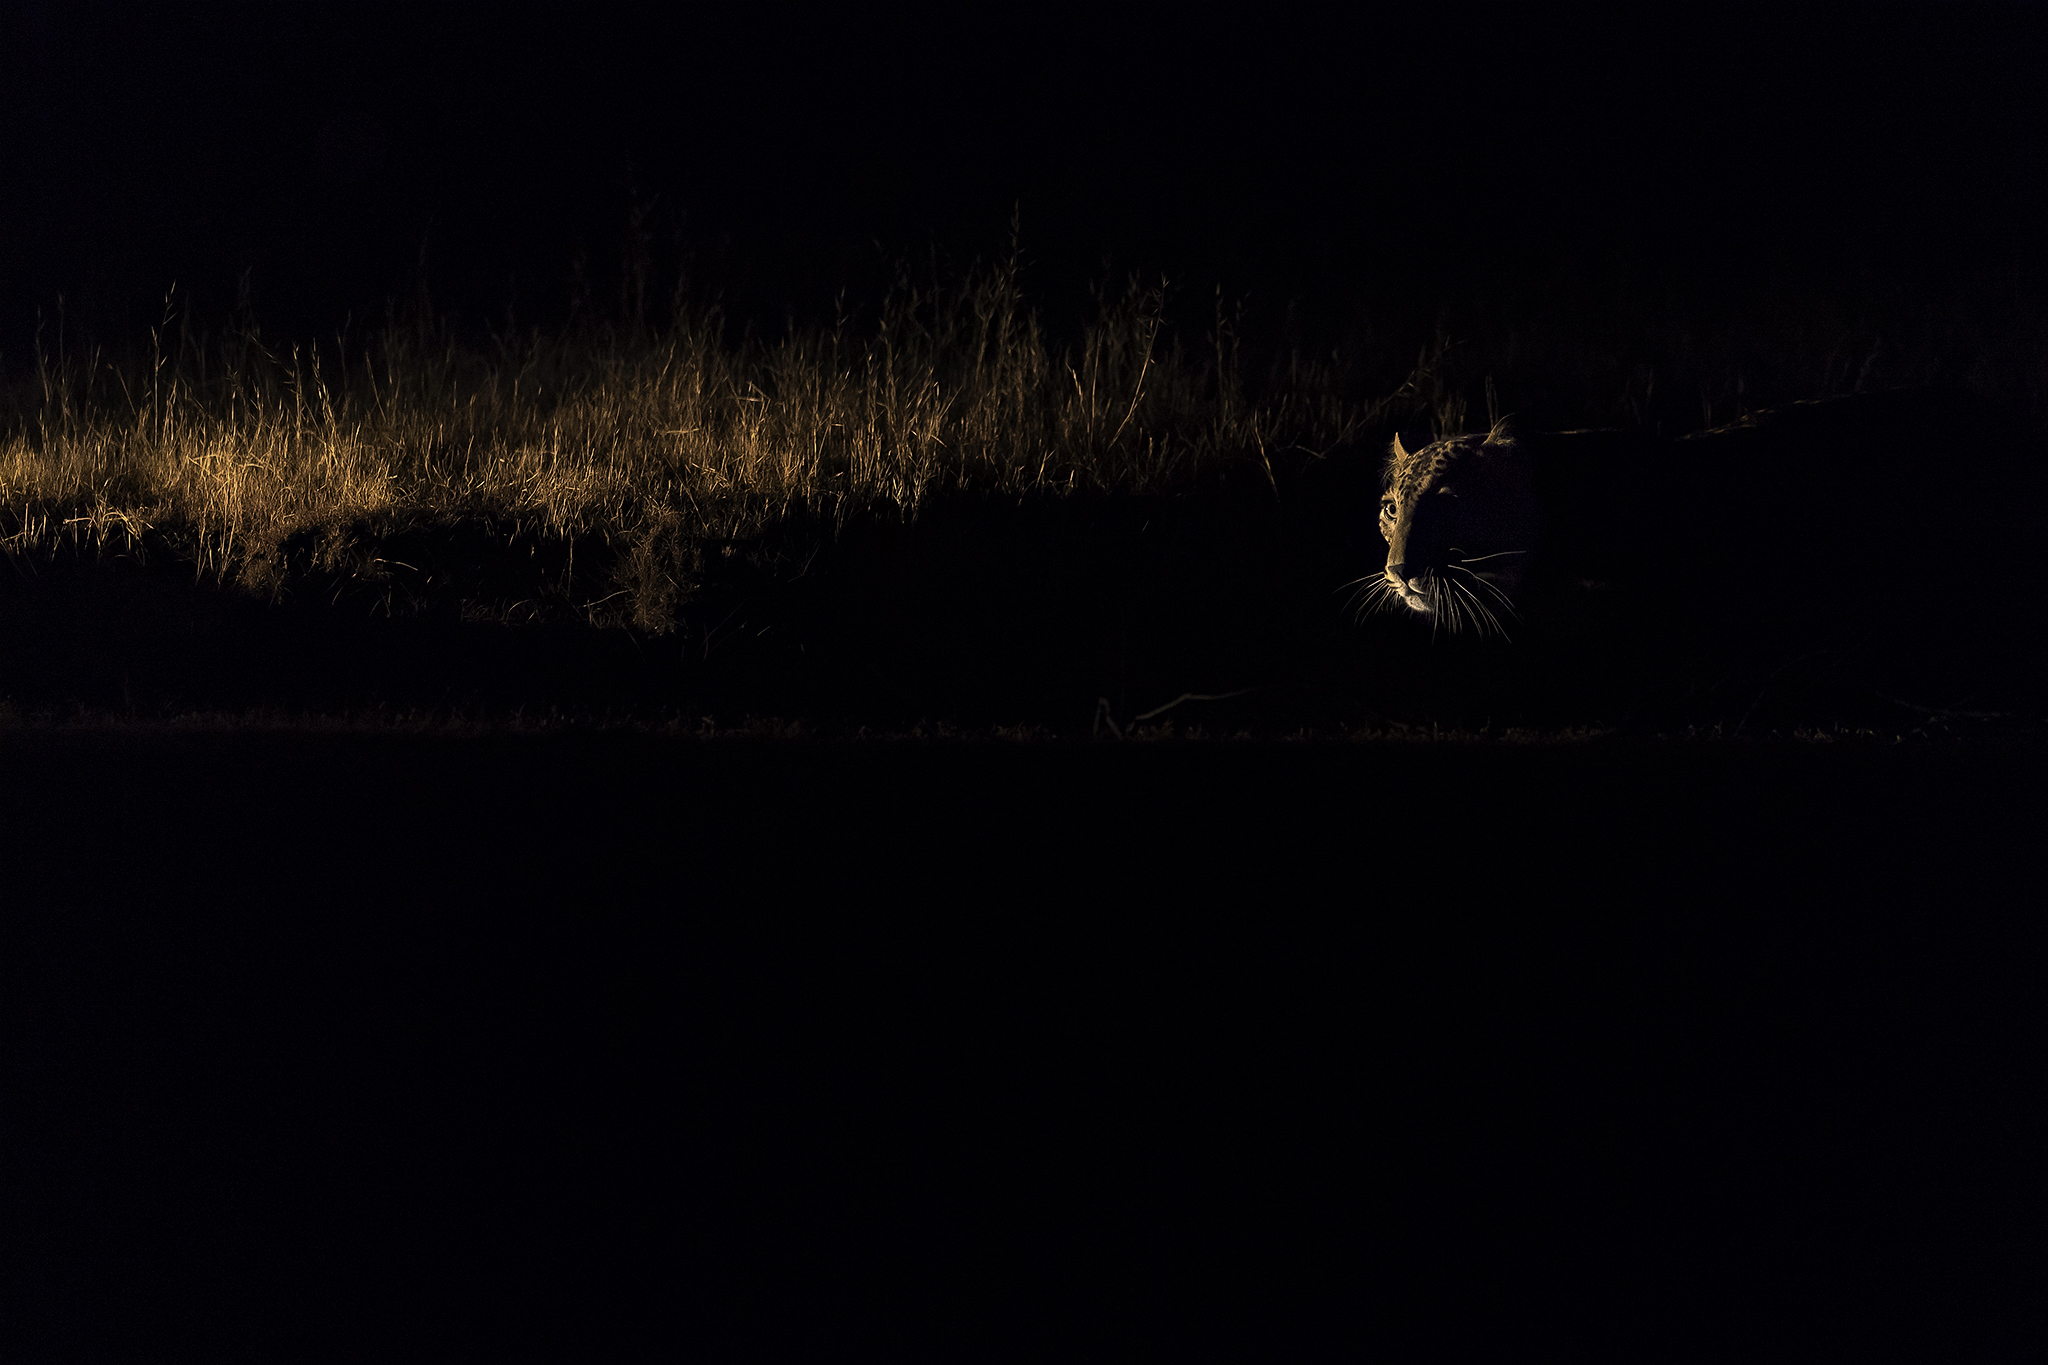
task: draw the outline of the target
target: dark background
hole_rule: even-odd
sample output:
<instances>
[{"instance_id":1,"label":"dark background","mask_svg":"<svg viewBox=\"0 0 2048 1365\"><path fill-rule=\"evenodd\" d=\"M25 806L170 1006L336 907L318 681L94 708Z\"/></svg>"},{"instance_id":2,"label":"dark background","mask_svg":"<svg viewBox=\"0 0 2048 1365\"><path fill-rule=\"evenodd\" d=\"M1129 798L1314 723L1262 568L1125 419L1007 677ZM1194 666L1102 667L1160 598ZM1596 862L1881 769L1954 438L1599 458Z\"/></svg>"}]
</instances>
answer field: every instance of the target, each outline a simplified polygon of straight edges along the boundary
<instances>
[{"instance_id":1,"label":"dark background","mask_svg":"<svg viewBox=\"0 0 2048 1365\"><path fill-rule=\"evenodd\" d=\"M2031 266L2047 192L2040 10L2026 6L1404 7L1259 13L1234 7L885 12L538 6L109 6L17 2L0 9L0 363L19 364L61 292L72 324L107 342L146 329L173 279L202 316L225 317L245 269L267 336L328 336L428 284L437 305L473 324L562 320L576 296L610 317L636 234L652 256L651 311L686 269L696 296L761 329L831 316L836 291L869 305L900 259L960 264L1004 250L1013 209L1021 215L1027 289L1055 322L1074 316L1094 282L1165 273L1189 319L1207 316L1216 286L1247 302L1255 335L1318 350L1476 298L1537 315L1593 291L1675 308L1735 292L1763 323L1783 290L1928 293Z\"/></svg>"},{"instance_id":2,"label":"dark background","mask_svg":"<svg viewBox=\"0 0 2048 1365\"><path fill-rule=\"evenodd\" d=\"M636 735L451 737L106 725L0 733L0 893L8 1326L24 1359L351 1359L421 1341L442 1358L618 1358L893 1359L1494 1357L2023 1360L2041 1325L2040 930L2029 857L2041 824L2038 748L1631 743L1544 746L649 743ZM0 13L0 369L18 374L61 293L70 334L134 345L174 279L200 318L227 318L245 270L267 337L326 336L429 294L467 326L563 322L579 306L616 319L638 203L658 302L677 279L757 330L871 305L899 259L986 260L1021 216L1027 288L1061 327L1127 270L1168 273L1196 327L1221 286L1271 345L1346 346L1373 329L1420 338L1451 305L1588 319L1587 295L1675 316L1707 304L1772 329L1794 295L1931 299L2024 284L2044 238L2044 22L2035 8L1717 6L1325 12L1019 10L845 15L592 9L12 5Z\"/></svg>"}]
</instances>

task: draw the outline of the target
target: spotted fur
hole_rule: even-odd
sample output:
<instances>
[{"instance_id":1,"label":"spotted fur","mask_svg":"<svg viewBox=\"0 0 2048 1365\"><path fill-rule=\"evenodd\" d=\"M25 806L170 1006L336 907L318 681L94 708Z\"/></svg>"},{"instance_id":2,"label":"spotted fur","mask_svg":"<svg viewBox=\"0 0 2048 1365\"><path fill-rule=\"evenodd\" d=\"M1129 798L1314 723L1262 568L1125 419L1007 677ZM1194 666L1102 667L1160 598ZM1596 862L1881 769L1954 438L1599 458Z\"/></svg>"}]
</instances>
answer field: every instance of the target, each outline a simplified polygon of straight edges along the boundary
<instances>
[{"instance_id":1,"label":"spotted fur","mask_svg":"<svg viewBox=\"0 0 2048 1365\"><path fill-rule=\"evenodd\" d=\"M1388 546L1386 565L1379 576L1362 581L1360 611L1407 609L1454 633L1465 629L1504 636L1534 550L1538 521L1530 453L1501 427L1489 432L1444 438L1409 452L1396 435L1383 471L1378 527Z\"/></svg>"}]
</instances>

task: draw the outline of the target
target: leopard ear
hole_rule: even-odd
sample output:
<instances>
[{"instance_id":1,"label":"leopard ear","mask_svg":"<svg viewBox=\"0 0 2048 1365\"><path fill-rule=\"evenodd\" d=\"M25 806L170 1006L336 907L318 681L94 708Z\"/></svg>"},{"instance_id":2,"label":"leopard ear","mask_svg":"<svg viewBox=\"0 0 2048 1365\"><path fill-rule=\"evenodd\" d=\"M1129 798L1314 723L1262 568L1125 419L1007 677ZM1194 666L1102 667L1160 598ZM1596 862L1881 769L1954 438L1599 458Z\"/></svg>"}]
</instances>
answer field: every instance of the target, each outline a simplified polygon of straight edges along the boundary
<instances>
[{"instance_id":1,"label":"leopard ear","mask_svg":"<svg viewBox=\"0 0 2048 1365\"><path fill-rule=\"evenodd\" d=\"M1403 445L1398 431L1393 438L1393 452L1397 460L1405 460L1409 457L1409 453Z\"/></svg>"}]
</instances>

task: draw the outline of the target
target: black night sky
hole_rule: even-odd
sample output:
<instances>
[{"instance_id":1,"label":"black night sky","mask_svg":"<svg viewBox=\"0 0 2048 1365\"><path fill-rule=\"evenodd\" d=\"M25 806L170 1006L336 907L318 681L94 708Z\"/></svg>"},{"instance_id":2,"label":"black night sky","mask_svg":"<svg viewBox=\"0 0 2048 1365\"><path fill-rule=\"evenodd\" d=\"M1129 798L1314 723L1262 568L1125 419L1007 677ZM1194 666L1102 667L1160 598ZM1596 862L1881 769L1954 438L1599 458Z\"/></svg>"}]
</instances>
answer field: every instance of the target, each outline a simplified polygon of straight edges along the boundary
<instances>
[{"instance_id":1,"label":"black night sky","mask_svg":"<svg viewBox=\"0 0 2048 1365\"><path fill-rule=\"evenodd\" d=\"M201 309L225 309L245 268L271 335L324 335L414 289L423 244L431 292L468 319L560 317L579 255L592 299L612 300L631 205L642 203L662 286L682 267L735 316L766 328L829 315L841 287L858 303L903 258L964 261L1001 252L1016 208L1035 298L1056 317L1097 280L1163 273L1203 304L1218 285L1298 345L1333 345L1364 313L1472 293L1531 305L1614 280L1708 294L1774 276L1938 289L1943 272L2032 252L2047 199L2039 13L2024 7L1485 7L1250 13L1228 8L746 16L729 9L210 6L161 8L15 4L6 10L0 351L19 359L37 307L67 306L106 332L146 325L173 279Z\"/></svg>"}]
</instances>

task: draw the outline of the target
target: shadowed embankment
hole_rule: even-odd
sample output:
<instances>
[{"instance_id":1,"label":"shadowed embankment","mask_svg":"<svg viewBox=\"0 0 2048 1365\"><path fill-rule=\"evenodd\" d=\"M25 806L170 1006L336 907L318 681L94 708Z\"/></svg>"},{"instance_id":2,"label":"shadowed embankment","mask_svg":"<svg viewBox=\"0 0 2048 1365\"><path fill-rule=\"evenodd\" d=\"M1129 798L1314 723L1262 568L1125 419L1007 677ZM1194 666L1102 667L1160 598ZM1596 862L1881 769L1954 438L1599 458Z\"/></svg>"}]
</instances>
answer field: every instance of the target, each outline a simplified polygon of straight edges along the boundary
<instances>
[{"instance_id":1,"label":"shadowed embankment","mask_svg":"<svg viewBox=\"0 0 2048 1365\"><path fill-rule=\"evenodd\" d=\"M1617 1360L1665 1353L1676 1321L1703 1355L1765 1359L2005 1358L2037 1334L2041 928L2023 859L2043 820L2035 750L1598 741L1579 745L857 743L152 730L11 732L0 739L10 910L5 922L10 1226L40 1230L16 1269L10 1333L40 1359L348 1358L397 1338L446 1355L910 1359L1106 1357L1351 1359L1373 1347L1422 1358L1538 1351Z\"/></svg>"}]
</instances>

